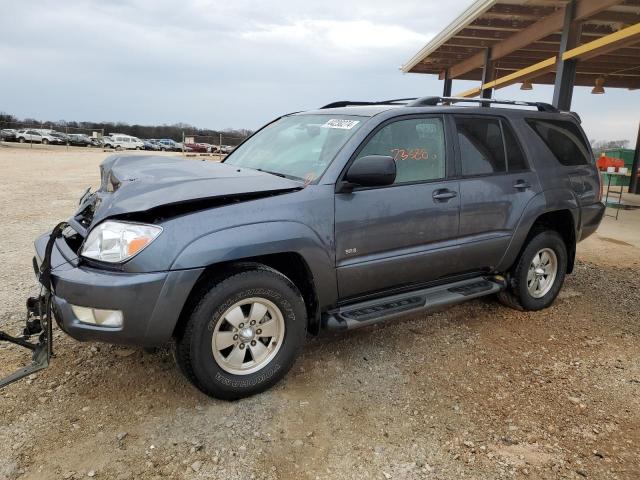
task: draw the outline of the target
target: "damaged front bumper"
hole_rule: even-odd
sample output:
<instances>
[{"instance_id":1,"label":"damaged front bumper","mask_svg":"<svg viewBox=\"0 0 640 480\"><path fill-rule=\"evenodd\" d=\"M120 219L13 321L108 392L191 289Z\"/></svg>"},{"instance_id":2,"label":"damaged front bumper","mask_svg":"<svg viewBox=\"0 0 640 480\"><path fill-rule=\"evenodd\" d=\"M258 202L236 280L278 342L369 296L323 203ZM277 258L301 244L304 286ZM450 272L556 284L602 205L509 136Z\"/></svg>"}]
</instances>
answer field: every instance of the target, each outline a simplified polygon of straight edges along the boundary
<instances>
[{"instance_id":1,"label":"damaged front bumper","mask_svg":"<svg viewBox=\"0 0 640 480\"><path fill-rule=\"evenodd\" d=\"M62 236L56 240L52 253L52 263L55 267L52 276L52 308L60 328L73 338L82 341L92 341L143 346L158 346L170 340L183 307L192 288L204 269L195 269L141 273L131 273L101 269L81 264L75 251ZM120 326L107 326L87 322L79 312L91 309L97 311L114 311L121 313L122 319ZM46 248L47 238L46 234L35 241L36 259L42 258Z\"/></svg>"},{"instance_id":2,"label":"damaged front bumper","mask_svg":"<svg viewBox=\"0 0 640 480\"><path fill-rule=\"evenodd\" d=\"M32 351L32 363L1 379L0 380L0 388L6 386L48 366L53 352L52 339L53 341L52 328L53 317L51 288L52 284L51 277L52 265L51 260L55 242L67 225L63 222L57 225L46 238L40 263L34 262L35 273L42 286L40 296L27 299L27 310L26 323L21 335L14 336L0 330L0 341L11 343ZM37 335L37 343L30 340Z\"/></svg>"},{"instance_id":3,"label":"damaged front bumper","mask_svg":"<svg viewBox=\"0 0 640 480\"><path fill-rule=\"evenodd\" d=\"M33 350L32 364L0 380L0 388L48 366L52 351L52 324L54 319L61 329L77 340L146 346L158 346L170 341L184 305L204 268L143 273L131 273L94 268L80 263L75 245L68 242L63 232L70 227L65 223L61 223L52 232L39 237L35 243L36 255L33 262L36 275L42 286L42 294L26 302L28 312L26 325L21 335L15 336L0 331L0 340ZM86 311L98 312L117 311L121 319L117 326L87 322ZM37 342L31 341L37 336Z\"/></svg>"}]
</instances>

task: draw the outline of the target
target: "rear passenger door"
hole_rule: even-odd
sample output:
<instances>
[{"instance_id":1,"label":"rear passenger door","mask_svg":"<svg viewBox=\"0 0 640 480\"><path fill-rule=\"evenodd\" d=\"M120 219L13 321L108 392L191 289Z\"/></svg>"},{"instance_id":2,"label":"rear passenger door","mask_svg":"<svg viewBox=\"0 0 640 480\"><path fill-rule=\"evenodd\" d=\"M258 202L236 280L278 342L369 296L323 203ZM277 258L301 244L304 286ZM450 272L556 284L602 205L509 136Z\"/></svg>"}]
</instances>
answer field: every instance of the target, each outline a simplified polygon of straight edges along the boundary
<instances>
[{"instance_id":1,"label":"rear passenger door","mask_svg":"<svg viewBox=\"0 0 640 480\"><path fill-rule=\"evenodd\" d=\"M537 176L530 168L514 131L506 119L496 116L455 115L453 119L456 129L458 170L460 177L460 259L466 271L491 270L495 268L504 254L526 205L541 190Z\"/></svg>"},{"instance_id":2,"label":"rear passenger door","mask_svg":"<svg viewBox=\"0 0 640 480\"><path fill-rule=\"evenodd\" d=\"M355 297L399 287L405 287L442 278L455 272L457 263L455 253L458 231L459 202L458 181L446 178L453 169L453 149L445 139L445 124L443 116L396 117L377 128L362 144L353 159L371 155L390 155L396 160L397 176L394 185L371 188L357 188L351 193L338 193L335 197L335 230L337 274L340 298Z\"/></svg>"}]
</instances>

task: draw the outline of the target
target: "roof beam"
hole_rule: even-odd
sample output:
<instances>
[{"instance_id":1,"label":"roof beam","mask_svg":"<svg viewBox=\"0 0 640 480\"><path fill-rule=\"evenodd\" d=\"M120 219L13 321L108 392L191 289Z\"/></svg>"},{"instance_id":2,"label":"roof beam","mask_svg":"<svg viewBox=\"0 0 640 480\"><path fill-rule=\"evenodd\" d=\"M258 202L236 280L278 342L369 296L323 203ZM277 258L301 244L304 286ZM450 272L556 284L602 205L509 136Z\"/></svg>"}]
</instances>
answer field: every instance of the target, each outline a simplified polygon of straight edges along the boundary
<instances>
[{"instance_id":1,"label":"roof beam","mask_svg":"<svg viewBox=\"0 0 640 480\"><path fill-rule=\"evenodd\" d=\"M579 60L576 84L584 84L592 76L604 76L610 86L625 86L629 88L640 88L640 76L634 68L639 62L629 62L628 72L619 71L607 77L606 72L600 73L588 73L589 63L584 63L585 70L581 70L581 62L599 56L626 45L637 43L640 39L640 22L636 24L604 37L566 51L562 55L562 60ZM466 91L457 96L474 97L478 95L484 90L502 88L513 84L543 76L556 70L557 64L557 56L554 56L530 66L501 77ZM543 83L549 83L545 76ZM638 78L637 87L635 78ZM630 78L625 80L625 76Z\"/></svg>"},{"instance_id":2,"label":"roof beam","mask_svg":"<svg viewBox=\"0 0 640 480\"><path fill-rule=\"evenodd\" d=\"M517 83L534 78L543 74L554 70L556 67L557 56L554 56L508 75L499 78L490 83L484 88L494 88L496 89L505 87L512 84Z\"/></svg>"},{"instance_id":3,"label":"roof beam","mask_svg":"<svg viewBox=\"0 0 640 480\"><path fill-rule=\"evenodd\" d=\"M614 33L587 43L563 53L562 58L564 60L576 59L584 60L608 53L613 50L638 42L640 39L640 22L632 26L626 28Z\"/></svg>"},{"instance_id":4,"label":"roof beam","mask_svg":"<svg viewBox=\"0 0 640 480\"><path fill-rule=\"evenodd\" d=\"M536 41L560 31L562 27L565 14L564 9L560 9L517 33L492 46L491 60L496 60L503 57ZM619 4L623 0L580 0L576 7L575 20L582 20L602 11L614 5ZM484 61L484 52L480 52L453 66L449 70L451 78L455 78L469 71L482 66Z\"/></svg>"}]
</instances>

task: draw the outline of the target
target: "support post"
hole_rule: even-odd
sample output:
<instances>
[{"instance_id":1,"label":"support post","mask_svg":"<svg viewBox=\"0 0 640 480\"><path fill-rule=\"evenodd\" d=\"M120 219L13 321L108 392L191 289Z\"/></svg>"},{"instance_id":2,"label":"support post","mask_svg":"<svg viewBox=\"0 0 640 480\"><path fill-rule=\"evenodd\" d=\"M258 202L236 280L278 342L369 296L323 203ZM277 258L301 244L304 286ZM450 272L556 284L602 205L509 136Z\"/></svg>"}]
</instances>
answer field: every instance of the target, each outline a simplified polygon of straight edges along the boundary
<instances>
[{"instance_id":1,"label":"support post","mask_svg":"<svg viewBox=\"0 0 640 480\"><path fill-rule=\"evenodd\" d=\"M635 153L631 170L631 176L628 193L640 194L640 183L638 180L638 175L640 168L640 122L639 124L638 133L636 143Z\"/></svg>"},{"instance_id":2,"label":"support post","mask_svg":"<svg viewBox=\"0 0 640 480\"><path fill-rule=\"evenodd\" d=\"M452 80L449 76L449 72L447 69L445 72L445 76L443 84L443 92L442 96L445 97L449 97L451 96L452 86Z\"/></svg>"},{"instance_id":3,"label":"support post","mask_svg":"<svg viewBox=\"0 0 640 480\"><path fill-rule=\"evenodd\" d=\"M553 99L553 105L557 108L564 111L569 111L571 107L572 97L574 87L576 70L576 64L577 60L563 60L562 56L565 51L575 48L578 44L581 33L581 22L575 20L577 0L571 0L565 7L565 11L556 70Z\"/></svg>"},{"instance_id":4,"label":"support post","mask_svg":"<svg viewBox=\"0 0 640 480\"><path fill-rule=\"evenodd\" d=\"M480 94L481 98L489 99L492 97L492 93L493 89L489 88L485 89L484 86L485 84L494 80L495 78L495 70L493 61L491 59L491 49L486 47L484 54L484 62L482 76L482 84ZM488 107L491 105L488 103L482 103L482 107Z\"/></svg>"}]
</instances>

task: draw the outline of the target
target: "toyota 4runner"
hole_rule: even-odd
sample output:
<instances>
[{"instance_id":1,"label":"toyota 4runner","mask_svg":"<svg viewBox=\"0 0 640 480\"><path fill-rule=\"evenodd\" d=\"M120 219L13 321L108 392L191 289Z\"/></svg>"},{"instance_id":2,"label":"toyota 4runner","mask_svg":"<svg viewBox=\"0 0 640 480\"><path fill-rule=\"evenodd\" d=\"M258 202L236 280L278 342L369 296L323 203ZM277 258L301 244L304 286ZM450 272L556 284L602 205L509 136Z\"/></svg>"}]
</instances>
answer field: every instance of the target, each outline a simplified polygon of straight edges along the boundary
<instances>
[{"instance_id":1,"label":"toyota 4runner","mask_svg":"<svg viewBox=\"0 0 640 480\"><path fill-rule=\"evenodd\" d=\"M482 100L480 106L457 106L466 99L427 97L379 102L337 102L316 110L282 116L258 130L221 163L165 157L114 155L102 162L100 189L84 195L76 215L36 241L35 271L47 292L29 307L34 318L49 308L61 329L76 339L148 346L173 342L178 366L193 384L208 395L232 400L259 392L275 384L290 369L307 333L358 328L405 314L439 308L493 293L509 307L535 311L550 306L574 266L576 243L596 231L603 214L600 177L577 114L559 111L547 104ZM31 321L30 334L52 325ZM511 108L497 108L492 104L508 104Z\"/></svg>"}]
</instances>

